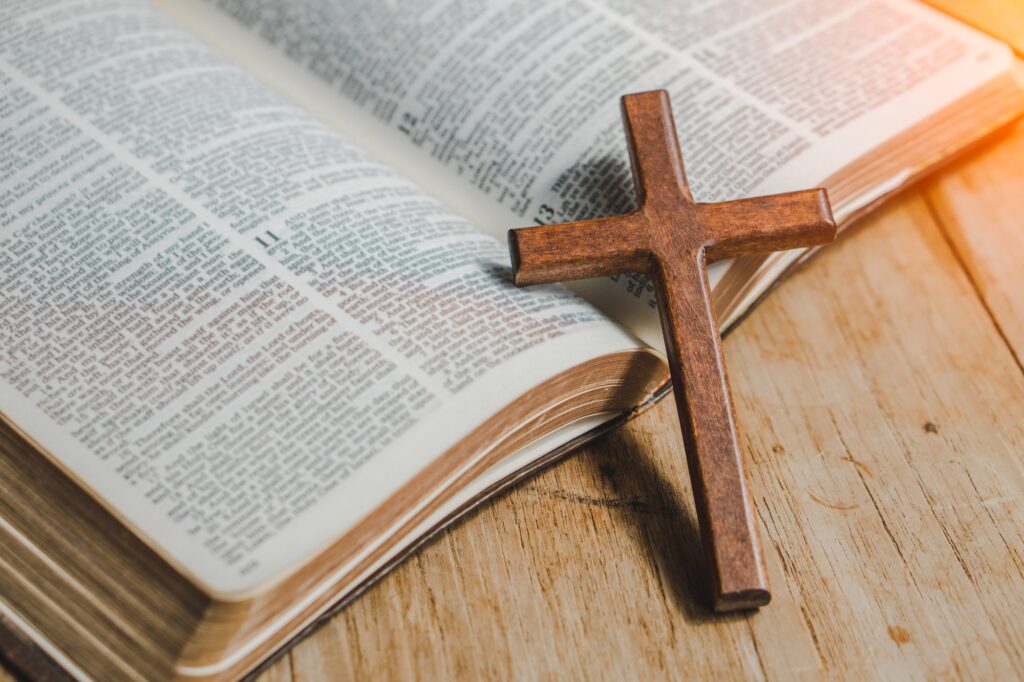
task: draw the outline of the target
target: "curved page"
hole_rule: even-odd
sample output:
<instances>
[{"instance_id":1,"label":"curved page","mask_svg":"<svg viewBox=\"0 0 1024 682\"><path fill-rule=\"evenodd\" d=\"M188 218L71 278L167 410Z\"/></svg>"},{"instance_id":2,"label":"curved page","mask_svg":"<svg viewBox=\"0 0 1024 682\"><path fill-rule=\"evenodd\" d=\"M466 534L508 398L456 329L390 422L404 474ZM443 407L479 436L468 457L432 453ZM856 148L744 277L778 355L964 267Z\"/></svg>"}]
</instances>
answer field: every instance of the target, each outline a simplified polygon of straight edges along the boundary
<instances>
[{"instance_id":1,"label":"curved page","mask_svg":"<svg viewBox=\"0 0 1024 682\"><path fill-rule=\"evenodd\" d=\"M353 143L298 109L140 1L17 1L0 4L0 361L0 412L185 573L219 596L246 591L290 569L337 537L484 420L527 389L575 364L638 343L559 286L523 291L510 286L505 245L478 231Z\"/></svg>"}]
</instances>

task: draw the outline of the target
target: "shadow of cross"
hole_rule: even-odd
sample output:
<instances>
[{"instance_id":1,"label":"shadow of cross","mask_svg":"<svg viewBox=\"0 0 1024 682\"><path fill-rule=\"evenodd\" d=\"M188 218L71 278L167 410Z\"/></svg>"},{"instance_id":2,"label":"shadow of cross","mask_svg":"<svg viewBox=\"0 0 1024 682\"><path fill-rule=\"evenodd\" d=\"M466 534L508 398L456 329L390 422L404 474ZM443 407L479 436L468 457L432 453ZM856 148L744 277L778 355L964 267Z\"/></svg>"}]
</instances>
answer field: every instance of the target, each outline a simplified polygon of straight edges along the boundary
<instances>
[{"instance_id":1,"label":"shadow of cross","mask_svg":"<svg viewBox=\"0 0 1024 682\"><path fill-rule=\"evenodd\" d=\"M628 271L649 273L654 283L671 372L715 610L726 611L767 605L770 595L763 554L739 446L718 327L711 304L706 262L743 255L832 242L837 231L825 190L821 189L713 204L695 203L689 190L667 93L662 90L624 96L621 103L639 209L624 216L510 230L509 243L516 286L619 274Z\"/></svg>"}]
</instances>

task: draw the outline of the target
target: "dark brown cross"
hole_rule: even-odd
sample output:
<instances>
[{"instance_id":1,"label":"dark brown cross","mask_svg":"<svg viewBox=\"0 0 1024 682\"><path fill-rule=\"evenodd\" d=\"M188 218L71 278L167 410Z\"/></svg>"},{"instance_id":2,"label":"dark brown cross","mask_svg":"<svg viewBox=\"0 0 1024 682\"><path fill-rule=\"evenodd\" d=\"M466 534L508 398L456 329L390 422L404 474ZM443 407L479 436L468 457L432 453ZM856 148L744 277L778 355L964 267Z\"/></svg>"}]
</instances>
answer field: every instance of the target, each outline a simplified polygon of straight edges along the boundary
<instances>
[{"instance_id":1,"label":"dark brown cross","mask_svg":"<svg viewBox=\"0 0 1024 682\"><path fill-rule=\"evenodd\" d=\"M719 612L765 605L771 599L764 559L738 440L718 328L711 303L706 263L747 254L803 247L832 241L837 231L825 190L821 189L714 204L694 203L688 186L667 92L655 91L624 96L621 103L639 209L625 216L510 230L509 242L516 286L620 274L629 271L650 273L656 291L706 560L711 576L713 607Z\"/></svg>"}]
</instances>

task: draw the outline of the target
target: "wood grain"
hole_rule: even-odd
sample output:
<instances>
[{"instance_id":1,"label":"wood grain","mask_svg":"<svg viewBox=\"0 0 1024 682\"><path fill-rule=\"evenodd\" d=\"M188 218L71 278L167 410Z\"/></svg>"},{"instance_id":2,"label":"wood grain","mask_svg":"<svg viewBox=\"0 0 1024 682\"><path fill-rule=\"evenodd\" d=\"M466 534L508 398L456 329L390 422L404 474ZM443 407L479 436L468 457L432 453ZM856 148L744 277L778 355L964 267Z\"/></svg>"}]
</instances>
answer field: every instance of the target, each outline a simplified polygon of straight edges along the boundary
<instances>
[{"instance_id":1,"label":"wood grain","mask_svg":"<svg viewBox=\"0 0 1024 682\"><path fill-rule=\"evenodd\" d=\"M292 660L290 655L285 655L264 671L259 678L261 682L292 682L294 678L292 674Z\"/></svg>"},{"instance_id":2,"label":"wood grain","mask_svg":"<svg viewBox=\"0 0 1024 682\"><path fill-rule=\"evenodd\" d=\"M1024 221L1021 210L1024 193L1024 126L1018 125L1005 139L959 166L954 172L944 174L928 187L927 199L972 281L1021 365L1024 360Z\"/></svg>"},{"instance_id":3,"label":"wood grain","mask_svg":"<svg viewBox=\"0 0 1024 682\"><path fill-rule=\"evenodd\" d=\"M667 91L661 90L623 96L621 107L639 209L623 216L510 230L508 239L515 284L539 284L640 271L648 273L655 287L709 580L712 608L721 612L764 606L771 597L736 425L706 267L708 262L750 254L818 245L833 241L837 230L824 189L712 204L696 203L691 196Z\"/></svg>"},{"instance_id":4,"label":"wood grain","mask_svg":"<svg viewBox=\"0 0 1024 682\"><path fill-rule=\"evenodd\" d=\"M1024 578L1021 448L1024 443L1024 377L921 192L888 208L787 281L726 342L738 415L745 427L742 445L752 458L750 473L775 591L772 607L752 615L713 616L695 596L700 586L699 541L671 406L663 403L613 434L484 508L425 548L289 654L291 679L516 678L622 679L626 678L887 679L1002 679L1024 675ZM954 176L970 166L1005 163L992 151L950 171ZM1004 232L1020 229L1014 220L987 228ZM279 661L271 679L287 679ZM1011 200L1024 211L1024 195Z\"/></svg>"}]
</instances>

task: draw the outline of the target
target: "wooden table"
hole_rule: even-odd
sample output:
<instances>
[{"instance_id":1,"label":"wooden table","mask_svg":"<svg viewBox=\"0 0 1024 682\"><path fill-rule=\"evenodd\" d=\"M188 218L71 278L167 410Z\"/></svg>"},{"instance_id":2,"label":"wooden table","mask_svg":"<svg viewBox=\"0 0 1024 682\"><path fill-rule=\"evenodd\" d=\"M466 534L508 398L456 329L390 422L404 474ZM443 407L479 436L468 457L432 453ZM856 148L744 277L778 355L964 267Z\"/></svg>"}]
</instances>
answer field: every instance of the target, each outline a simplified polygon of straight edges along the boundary
<instances>
[{"instance_id":1,"label":"wooden table","mask_svg":"<svg viewBox=\"0 0 1024 682\"><path fill-rule=\"evenodd\" d=\"M716 618L697 597L701 579L700 550L673 405L668 401L478 511L419 552L269 669L262 682L323 679L596 679L667 678L1004 679L1024 676L1024 126L882 210L783 284L724 343L775 596L770 606L755 613ZM1024 28L1020 7L1009 23L989 0L966 7L977 22Z\"/></svg>"}]
</instances>

